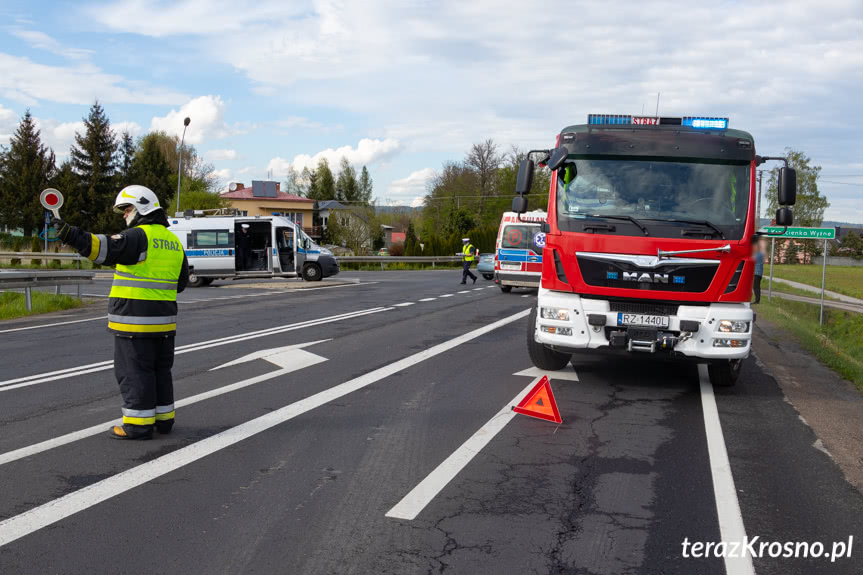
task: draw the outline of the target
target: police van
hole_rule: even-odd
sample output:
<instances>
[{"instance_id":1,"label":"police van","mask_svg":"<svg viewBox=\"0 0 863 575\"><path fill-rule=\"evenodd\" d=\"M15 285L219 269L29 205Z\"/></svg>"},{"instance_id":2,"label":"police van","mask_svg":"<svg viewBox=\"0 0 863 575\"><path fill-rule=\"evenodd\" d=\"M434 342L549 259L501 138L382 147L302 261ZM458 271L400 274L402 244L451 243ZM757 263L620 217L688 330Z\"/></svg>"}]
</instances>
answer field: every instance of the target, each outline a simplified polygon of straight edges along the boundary
<instances>
[{"instance_id":1,"label":"police van","mask_svg":"<svg viewBox=\"0 0 863 575\"><path fill-rule=\"evenodd\" d=\"M190 271L189 287L207 286L217 279L237 279L283 277L287 278L300 277L307 281L318 281L325 277L336 275L339 271L339 263L330 251L317 245L302 229L289 219L281 216L202 216L203 212L187 212L170 219L169 229L180 239L187 257ZM243 232L248 234L248 250L240 250L240 236Z\"/></svg>"},{"instance_id":2,"label":"police van","mask_svg":"<svg viewBox=\"0 0 863 575\"><path fill-rule=\"evenodd\" d=\"M540 210L519 215L513 212L507 212L503 214L497 237L496 246L494 280L505 293L511 292L512 287L522 287L539 288L542 271L542 253L545 242L545 234L541 230L541 224L547 221L547 213Z\"/></svg>"}]
</instances>

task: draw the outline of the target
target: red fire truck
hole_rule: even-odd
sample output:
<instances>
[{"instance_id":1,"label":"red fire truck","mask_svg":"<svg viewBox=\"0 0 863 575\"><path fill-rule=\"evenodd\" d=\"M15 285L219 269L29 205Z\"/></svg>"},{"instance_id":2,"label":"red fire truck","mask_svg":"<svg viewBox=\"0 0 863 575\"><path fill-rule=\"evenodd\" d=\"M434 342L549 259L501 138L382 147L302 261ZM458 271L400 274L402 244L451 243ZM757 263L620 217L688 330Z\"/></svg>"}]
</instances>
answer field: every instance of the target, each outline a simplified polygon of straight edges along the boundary
<instances>
[{"instance_id":1,"label":"red fire truck","mask_svg":"<svg viewBox=\"0 0 863 575\"><path fill-rule=\"evenodd\" d=\"M528 351L535 366L553 371L565 367L574 352L613 350L629 353L661 353L706 363L712 384L728 386L736 383L743 361L750 353L754 314L750 307L753 272L753 239L757 231L755 167L772 157L757 156L751 134L729 128L727 117L641 117L622 115L589 115L587 124L569 126L559 133L556 149L531 151L552 171L541 284L528 329ZM777 225L790 226L796 194L796 173L786 165L780 169ZM525 214L535 161L527 158L520 165L512 211Z\"/></svg>"}]
</instances>

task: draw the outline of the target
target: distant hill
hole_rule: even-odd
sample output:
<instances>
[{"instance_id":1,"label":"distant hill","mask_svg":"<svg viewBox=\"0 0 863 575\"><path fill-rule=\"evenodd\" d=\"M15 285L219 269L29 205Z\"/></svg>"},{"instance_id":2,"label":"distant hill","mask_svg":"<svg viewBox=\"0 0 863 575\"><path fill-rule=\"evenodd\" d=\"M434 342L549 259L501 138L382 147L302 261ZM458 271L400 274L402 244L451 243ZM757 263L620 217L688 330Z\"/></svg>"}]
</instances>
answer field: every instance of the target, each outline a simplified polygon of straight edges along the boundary
<instances>
[{"instance_id":1,"label":"distant hill","mask_svg":"<svg viewBox=\"0 0 863 575\"><path fill-rule=\"evenodd\" d=\"M400 212L398 213L418 211L422 209L422 207L400 206L376 206L375 208L377 213L387 213Z\"/></svg>"}]
</instances>

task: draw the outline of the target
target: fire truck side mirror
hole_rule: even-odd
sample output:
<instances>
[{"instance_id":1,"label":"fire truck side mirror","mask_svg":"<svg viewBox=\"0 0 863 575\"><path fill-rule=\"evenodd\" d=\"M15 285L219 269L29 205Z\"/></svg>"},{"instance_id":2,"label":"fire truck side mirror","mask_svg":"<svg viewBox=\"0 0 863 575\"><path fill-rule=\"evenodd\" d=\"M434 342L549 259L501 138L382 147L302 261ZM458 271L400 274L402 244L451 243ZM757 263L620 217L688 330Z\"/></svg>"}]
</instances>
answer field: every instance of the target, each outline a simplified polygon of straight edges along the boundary
<instances>
[{"instance_id":1,"label":"fire truck side mirror","mask_svg":"<svg viewBox=\"0 0 863 575\"><path fill-rule=\"evenodd\" d=\"M779 169L778 186L778 203L782 206L793 206L796 202L796 172L793 168L783 167Z\"/></svg>"},{"instance_id":2,"label":"fire truck side mirror","mask_svg":"<svg viewBox=\"0 0 863 575\"><path fill-rule=\"evenodd\" d=\"M519 195L513 198L512 207L512 211L515 213L520 214L524 213L528 211L528 199L521 195Z\"/></svg>"},{"instance_id":3,"label":"fire truck side mirror","mask_svg":"<svg viewBox=\"0 0 863 575\"><path fill-rule=\"evenodd\" d=\"M530 193L534 171L534 162L528 158L520 162L517 177L515 193L521 196Z\"/></svg>"},{"instance_id":4,"label":"fire truck side mirror","mask_svg":"<svg viewBox=\"0 0 863 575\"><path fill-rule=\"evenodd\" d=\"M791 209L786 207L782 207L777 209L775 219L777 226L781 226L785 227L793 225L793 213Z\"/></svg>"},{"instance_id":5,"label":"fire truck side mirror","mask_svg":"<svg viewBox=\"0 0 863 575\"><path fill-rule=\"evenodd\" d=\"M548 168L552 171L554 171L561 167L565 162L568 156L568 151L564 146L559 148L555 149L552 153L548 163Z\"/></svg>"}]
</instances>

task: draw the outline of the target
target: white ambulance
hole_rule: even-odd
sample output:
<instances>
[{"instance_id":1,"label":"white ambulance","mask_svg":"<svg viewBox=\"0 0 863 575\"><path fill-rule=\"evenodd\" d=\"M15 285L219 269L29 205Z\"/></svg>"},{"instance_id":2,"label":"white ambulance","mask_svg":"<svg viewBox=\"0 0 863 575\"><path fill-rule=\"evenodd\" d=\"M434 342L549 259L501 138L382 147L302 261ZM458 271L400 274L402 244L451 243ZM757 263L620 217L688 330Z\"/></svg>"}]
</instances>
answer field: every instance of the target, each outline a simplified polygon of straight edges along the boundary
<instances>
[{"instance_id":1,"label":"white ambulance","mask_svg":"<svg viewBox=\"0 0 863 575\"><path fill-rule=\"evenodd\" d=\"M545 243L545 235L540 226L547 221L547 213L540 210L519 215L514 212L507 212L503 214L497 237L496 246L494 279L504 293L509 293L513 287L522 287L539 288L542 270L542 254Z\"/></svg>"},{"instance_id":2,"label":"white ambulance","mask_svg":"<svg viewBox=\"0 0 863 575\"><path fill-rule=\"evenodd\" d=\"M330 251L317 245L302 229L289 219L281 216L202 216L202 212L188 213L169 219L169 229L177 235L184 248L190 268L189 287L207 286L217 279L236 279L282 277L288 278L301 276L305 281L316 281L339 273L339 263ZM244 258L238 251L238 239L244 225L248 227L250 249Z\"/></svg>"}]
</instances>

